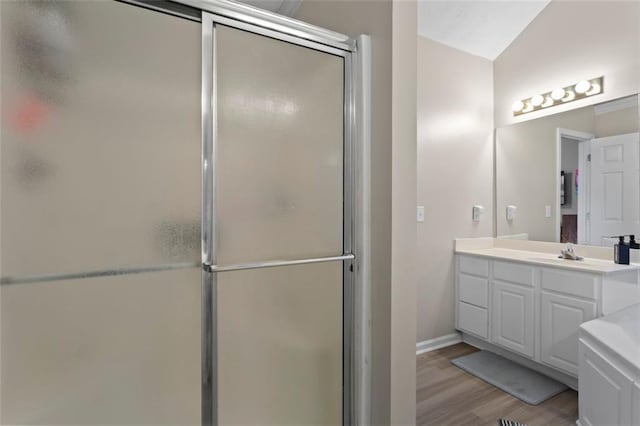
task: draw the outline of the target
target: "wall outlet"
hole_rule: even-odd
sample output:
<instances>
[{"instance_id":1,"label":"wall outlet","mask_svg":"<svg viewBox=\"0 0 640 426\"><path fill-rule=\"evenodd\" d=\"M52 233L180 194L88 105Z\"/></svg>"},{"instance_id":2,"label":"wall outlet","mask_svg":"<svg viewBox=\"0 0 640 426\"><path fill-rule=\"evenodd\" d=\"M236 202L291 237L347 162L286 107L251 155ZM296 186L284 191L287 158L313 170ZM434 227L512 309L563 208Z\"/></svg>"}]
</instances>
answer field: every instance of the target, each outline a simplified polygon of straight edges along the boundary
<instances>
[{"instance_id":1,"label":"wall outlet","mask_svg":"<svg viewBox=\"0 0 640 426\"><path fill-rule=\"evenodd\" d=\"M425 210L424 206L417 206L417 222L424 222L425 220Z\"/></svg>"},{"instance_id":2,"label":"wall outlet","mask_svg":"<svg viewBox=\"0 0 640 426\"><path fill-rule=\"evenodd\" d=\"M517 206L513 205L508 205L506 208L506 218L509 222L510 221L514 220L516 216Z\"/></svg>"},{"instance_id":3,"label":"wall outlet","mask_svg":"<svg viewBox=\"0 0 640 426\"><path fill-rule=\"evenodd\" d=\"M480 205L474 205L472 209L472 220L475 222L479 222L484 211L484 207Z\"/></svg>"},{"instance_id":4,"label":"wall outlet","mask_svg":"<svg viewBox=\"0 0 640 426\"><path fill-rule=\"evenodd\" d=\"M551 207L550 205L546 205L545 208L545 217L547 218L551 218Z\"/></svg>"}]
</instances>

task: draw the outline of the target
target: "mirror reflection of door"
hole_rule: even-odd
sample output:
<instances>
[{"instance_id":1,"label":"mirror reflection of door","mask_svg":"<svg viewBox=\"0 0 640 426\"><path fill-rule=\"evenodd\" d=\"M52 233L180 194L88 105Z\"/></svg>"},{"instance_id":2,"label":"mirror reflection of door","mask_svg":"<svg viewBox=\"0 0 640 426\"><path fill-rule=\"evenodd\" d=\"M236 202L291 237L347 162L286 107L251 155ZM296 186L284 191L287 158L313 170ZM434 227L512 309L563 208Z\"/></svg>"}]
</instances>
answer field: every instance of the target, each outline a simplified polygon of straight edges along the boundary
<instances>
[{"instance_id":1,"label":"mirror reflection of door","mask_svg":"<svg viewBox=\"0 0 640 426\"><path fill-rule=\"evenodd\" d=\"M618 242L616 235L635 234L640 227L640 149L640 133L635 133L592 139L591 144L591 150L590 173L591 177L589 233L590 237L589 244L610 246Z\"/></svg>"},{"instance_id":2,"label":"mirror reflection of door","mask_svg":"<svg viewBox=\"0 0 640 426\"><path fill-rule=\"evenodd\" d=\"M560 147L560 195L559 202L561 214L560 242L604 246L611 246L619 240L616 236L635 233L640 227L640 176L638 172L640 164L639 133L634 133L597 138L589 134L559 128Z\"/></svg>"}]
</instances>

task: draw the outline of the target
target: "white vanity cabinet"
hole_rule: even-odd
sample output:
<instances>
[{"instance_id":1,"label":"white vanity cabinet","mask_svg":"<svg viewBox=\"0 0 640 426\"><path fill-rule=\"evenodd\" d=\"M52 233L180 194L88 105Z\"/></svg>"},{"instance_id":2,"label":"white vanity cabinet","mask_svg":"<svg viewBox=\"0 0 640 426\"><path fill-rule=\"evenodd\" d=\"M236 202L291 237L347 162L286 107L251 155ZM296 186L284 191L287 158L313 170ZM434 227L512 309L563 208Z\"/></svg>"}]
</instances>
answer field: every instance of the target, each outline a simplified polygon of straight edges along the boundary
<instances>
[{"instance_id":1,"label":"white vanity cabinet","mask_svg":"<svg viewBox=\"0 0 640 426\"><path fill-rule=\"evenodd\" d=\"M612 266L613 271L583 268L548 266L556 263L553 255L543 262L537 254L538 262L520 261L509 258L471 255L458 253L456 257L456 328L463 332L463 338L469 343L495 351L531 367L549 374L573 387L577 385L578 367L579 328L582 323L640 301L640 292L638 285L638 270L631 267ZM609 263L601 261L601 265L594 261L594 265L609 269Z\"/></svg>"}]
</instances>

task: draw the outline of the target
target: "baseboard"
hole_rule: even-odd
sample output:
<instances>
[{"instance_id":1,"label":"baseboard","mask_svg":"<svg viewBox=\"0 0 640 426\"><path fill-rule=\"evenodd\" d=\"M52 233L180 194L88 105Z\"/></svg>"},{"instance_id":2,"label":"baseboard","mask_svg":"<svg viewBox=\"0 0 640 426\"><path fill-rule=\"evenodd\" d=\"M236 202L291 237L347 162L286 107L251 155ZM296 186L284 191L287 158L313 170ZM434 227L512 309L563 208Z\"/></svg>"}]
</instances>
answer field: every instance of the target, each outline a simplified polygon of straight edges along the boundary
<instances>
[{"instance_id":1,"label":"baseboard","mask_svg":"<svg viewBox=\"0 0 640 426\"><path fill-rule=\"evenodd\" d=\"M442 336L432 339L423 341L416 344L416 355L426 353L438 349L453 345L462 342L462 337L460 333L456 332L451 334Z\"/></svg>"}]
</instances>

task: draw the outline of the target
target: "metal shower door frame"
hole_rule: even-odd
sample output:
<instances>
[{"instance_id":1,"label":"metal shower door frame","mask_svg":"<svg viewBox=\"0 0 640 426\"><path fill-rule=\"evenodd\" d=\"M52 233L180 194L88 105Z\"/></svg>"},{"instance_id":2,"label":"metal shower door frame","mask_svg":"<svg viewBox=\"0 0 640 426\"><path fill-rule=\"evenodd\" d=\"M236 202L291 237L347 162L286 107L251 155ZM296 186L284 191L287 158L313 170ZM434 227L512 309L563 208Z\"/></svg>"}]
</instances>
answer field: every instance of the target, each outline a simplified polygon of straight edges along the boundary
<instances>
[{"instance_id":1,"label":"metal shower door frame","mask_svg":"<svg viewBox=\"0 0 640 426\"><path fill-rule=\"evenodd\" d=\"M203 10L202 15L202 263L203 267L202 300L202 425L218 425L217 386L217 272L339 261L343 262L343 316L342 425L353 425L355 416L354 377L357 373L354 368L355 319L354 314L354 276L359 267L354 251L355 232L358 228L355 215L355 163L354 142L356 131L356 97L354 86L353 56L355 51L355 41L339 34L243 5L216 0L212 1L189 0L180 2ZM343 186L343 254L329 257L270 261L231 265L218 265L216 257L216 190L215 173L217 140L216 63L216 24L231 27L344 58L344 82L343 143L344 149Z\"/></svg>"}]
</instances>

